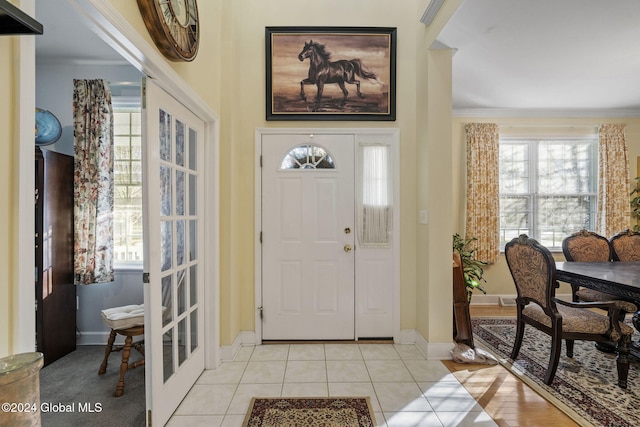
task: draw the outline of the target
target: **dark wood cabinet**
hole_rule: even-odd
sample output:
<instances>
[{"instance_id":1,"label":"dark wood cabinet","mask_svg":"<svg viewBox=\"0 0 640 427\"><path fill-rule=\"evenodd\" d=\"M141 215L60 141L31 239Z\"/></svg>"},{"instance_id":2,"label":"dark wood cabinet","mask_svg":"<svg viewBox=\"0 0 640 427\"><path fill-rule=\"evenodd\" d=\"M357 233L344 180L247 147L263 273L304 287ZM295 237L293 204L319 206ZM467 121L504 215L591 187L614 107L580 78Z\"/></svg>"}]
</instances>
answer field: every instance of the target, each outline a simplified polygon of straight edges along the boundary
<instances>
[{"instance_id":1,"label":"dark wood cabinet","mask_svg":"<svg viewBox=\"0 0 640 427\"><path fill-rule=\"evenodd\" d=\"M35 160L35 246L36 274L36 341L37 351L44 353L44 365L49 364L76 349L76 293L73 270L73 223L74 213L73 178L74 164L73 157L59 153L36 147Z\"/></svg>"}]
</instances>

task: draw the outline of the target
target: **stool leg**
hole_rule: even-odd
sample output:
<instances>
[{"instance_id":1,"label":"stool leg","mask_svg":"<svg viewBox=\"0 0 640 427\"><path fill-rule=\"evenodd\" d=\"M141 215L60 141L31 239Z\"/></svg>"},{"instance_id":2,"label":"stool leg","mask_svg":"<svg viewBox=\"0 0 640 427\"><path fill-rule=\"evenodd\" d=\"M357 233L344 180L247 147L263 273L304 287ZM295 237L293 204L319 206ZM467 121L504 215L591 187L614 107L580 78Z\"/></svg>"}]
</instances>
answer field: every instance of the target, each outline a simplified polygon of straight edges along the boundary
<instances>
[{"instance_id":1,"label":"stool leg","mask_svg":"<svg viewBox=\"0 0 640 427\"><path fill-rule=\"evenodd\" d=\"M114 395L115 397L119 397L123 395L124 391L124 380L125 374L128 368L128 358L129 360L132 344L133 339L131 335L127 335L124 346L123 350L122 359L120 370L120 377Z\"/></svg>"},{"instance_id":2,"label":"stool leg","mask_svg":"<svg viewBox=\"0 0 640 427\"><path fill-rule=\"evenodd\" d=\"M116 335L116 331L112 329L109 336L107 345L105 349L105 356L98 373L100 375L104 374L106 371L107 366L108 362L108 358L112 350Z\"/></svg>"}]
</instances>

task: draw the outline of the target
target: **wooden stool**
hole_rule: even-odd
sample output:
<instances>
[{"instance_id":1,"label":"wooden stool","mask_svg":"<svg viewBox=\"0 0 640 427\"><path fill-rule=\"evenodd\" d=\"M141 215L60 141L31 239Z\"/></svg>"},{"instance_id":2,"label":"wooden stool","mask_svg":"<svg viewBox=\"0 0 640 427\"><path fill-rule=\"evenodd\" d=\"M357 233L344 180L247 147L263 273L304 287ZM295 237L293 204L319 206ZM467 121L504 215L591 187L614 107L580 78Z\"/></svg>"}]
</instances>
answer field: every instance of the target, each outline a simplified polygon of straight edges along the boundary
<instances>
[{"instance_id":1,"label":"wooden stool","mask_svg":"<svg viewBox=\"0 0 640 427\"><path fill-rule=\"evenodd\" d=\"M140 325L123 329L111 329L110 335L108 341L105 351L105 356L98 372L99 375L105 374L109 356L113 352L122 351L122 359L120 367L120 376L114 394L115 398L123 395L124 391L124 379L127 369L132 369L145 364L144 355L144 339L133 343L133 337L136 336L144 335L144 326ZM143 357L142 359L133 363L129 364L129 359L132 347L136 349ZM124 345L114 346L116 334L125 336L125 341Z\"/></svg>"}]
</instances>

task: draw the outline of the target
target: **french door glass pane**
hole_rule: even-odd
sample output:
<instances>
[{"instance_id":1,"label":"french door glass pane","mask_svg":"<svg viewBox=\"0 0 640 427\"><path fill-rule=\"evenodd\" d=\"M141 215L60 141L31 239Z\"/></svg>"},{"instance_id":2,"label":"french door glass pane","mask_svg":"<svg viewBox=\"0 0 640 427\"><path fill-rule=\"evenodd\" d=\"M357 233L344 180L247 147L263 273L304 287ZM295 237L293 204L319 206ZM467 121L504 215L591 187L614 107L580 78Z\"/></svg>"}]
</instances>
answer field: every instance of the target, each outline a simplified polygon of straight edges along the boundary
<instances>
[{"instance_id":1,"label":"french door glass pane","mask_svg":"<svg viewBox=\"0 0 640 427\"><path fill-rule=\"evenodd\" d=\"M191 342L190 340L191 345L190 349L192 353L198 346L198 325L197 318L198 310L196 309L191 312L190 317L190 322L189 322L191 330Z\"/></svg>"},{"instance_id":2,"label":"french door glass pane","mask_svg":"<svg viewBox=\"0 0 640 427\"><path fill-rule=\"evenodd\" d=\"M162 323L163 327L167 326L173 319L172 303L173 297L173 284L172 277L173 276L169 275L162 278L161 283L162 290L163 321Z\"/></svg>"},{"instance_id":3,"label":"french door glass pane","mask_svg":"<svg viewBox=\"0 0 640 427\"><path fill-rule=\"evenodd\" d=\"M172 268L173 239L172 232L172 221L162 221L161 224L160 236L161 244L161 271L166 271Z\"/></svg>"},{"instance_id":4,"label":"french door glass pane","mask_svg":"<svg viewBox=\"0 0 640 427\"><path fill-rule=\"evenodd\" d=\"M170 113L168 113L161 109L159 112L159 145L160 159L164 161L171 161L171 134L172 117Z\"/></svg>"},{"instance_id":5,"label":"french door glass pane","mask_svg":"<svg viewBox=\"0 0 640 427\"><path fill-rule=\"evenodd\" d=\"M170 216L172 213L172 187L171 172L171 168L163 165L160 168L160 187L161 209L160 216Z\"/></svg>"},{"instance_id":6,"label":"french door glass pane","mask_svg":"<svg viewBox=\"0 0 640 427\"><path fill-rule=\"evenodd\" d=\"M185 146L185 124L178 120L176 120L176 142L175 140L176 148L176 159L175 163L179 166L184 166Z\"/></svg>"},{"instance_id":7,"label":"french door glass pane","mask_svg":"<svg viewBox=\"0 0 640 427\"><path fill-rule=\"evenodd\" d=\"M173 329L168 329L163 335L163 353L162 357L163 363L163 379L165 383L174 373L173 358Z\"/></svg>"}]
</instances>

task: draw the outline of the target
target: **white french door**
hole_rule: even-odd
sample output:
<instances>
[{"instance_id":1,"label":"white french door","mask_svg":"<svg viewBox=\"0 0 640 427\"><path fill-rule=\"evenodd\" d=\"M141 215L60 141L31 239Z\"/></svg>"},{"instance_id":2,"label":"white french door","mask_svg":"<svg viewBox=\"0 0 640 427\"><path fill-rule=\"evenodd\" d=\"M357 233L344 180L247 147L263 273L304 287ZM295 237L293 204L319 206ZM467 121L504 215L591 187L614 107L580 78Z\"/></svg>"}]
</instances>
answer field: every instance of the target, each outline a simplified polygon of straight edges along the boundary
<instances>
[{"instance_id":1,"label":"white french door","mask_svg":"<svg viewBox=\"0 0 640 427\"><path fill-rule=\"evenodd\" d=\"M161 426L165 424L204 369L204 288L203 243L204 173L204 122L150 80L146 78L146 98L143 113L143 170L144 178L143 203L145 223L144 230L144 262L145 344L147 425Z\"/></svg>"},{"instance_id":2,"label":"white french door","mask_svg":"<svg viewBox=\"0 0 640 427\"><path fill-rule=\"evenodd\" d=\"M354 214L355 210L354 187L354 140L352 135L263 135L262 140L262 327L262 340L305 339L355 339L355 299Z\"/></svg>"}]
</instances>

